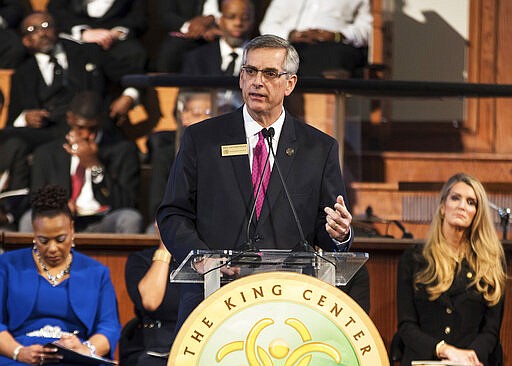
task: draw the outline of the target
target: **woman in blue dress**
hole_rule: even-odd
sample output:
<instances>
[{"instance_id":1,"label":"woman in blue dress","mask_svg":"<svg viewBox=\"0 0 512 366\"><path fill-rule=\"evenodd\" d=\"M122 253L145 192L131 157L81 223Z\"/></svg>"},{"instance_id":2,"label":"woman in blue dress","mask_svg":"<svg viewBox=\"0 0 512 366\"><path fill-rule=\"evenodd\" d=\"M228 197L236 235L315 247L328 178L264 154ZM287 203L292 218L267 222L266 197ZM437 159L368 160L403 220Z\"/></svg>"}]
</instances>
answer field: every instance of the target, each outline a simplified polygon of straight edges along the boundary
<instances>
[{"instance_id":1,"label":"woman in blue dress","mask_svg":"<svg viewBox=\"0 0 512 366\"><path fill-rule=\"evenodd\" d=\"M10 251L0 256L0 365L39 364L59 362L61 357L55 347L45 345L55 341L81 354L112 357L120 334L120 327L116 298L108 268L96 261L73 250L73 220L68 206L66 189L56 186L45 186L38 190L32 201L32 221L34 229L34 247Z\"/></svg>"}]
</instances>

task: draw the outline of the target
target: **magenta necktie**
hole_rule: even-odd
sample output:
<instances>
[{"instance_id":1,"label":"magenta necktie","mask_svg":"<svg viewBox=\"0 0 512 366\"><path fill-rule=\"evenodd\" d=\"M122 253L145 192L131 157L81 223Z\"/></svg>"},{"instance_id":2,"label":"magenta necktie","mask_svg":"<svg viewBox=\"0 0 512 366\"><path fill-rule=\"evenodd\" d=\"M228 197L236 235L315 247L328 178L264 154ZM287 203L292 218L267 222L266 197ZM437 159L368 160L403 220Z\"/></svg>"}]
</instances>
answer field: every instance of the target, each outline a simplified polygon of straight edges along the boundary
<instances>
[{"instance_id":1,"label":"magenta necktie","mask_svg":"<svg viewBox=\"0 0 512 366\"><path fill-rule=\"evenodd\" d=\"M256 218L259 219L265 196L270 177L270 163L268 163L263 175L263 171L268 154L268 152L262 132L260 131L258 135L259 137L258 142L253 151L252 181L253 187L254 196L256 201L255 205L256 213ZM260 183L260 180L262 180L262 185L258 194L258 187Z\"/></svg>"}]
</instances>

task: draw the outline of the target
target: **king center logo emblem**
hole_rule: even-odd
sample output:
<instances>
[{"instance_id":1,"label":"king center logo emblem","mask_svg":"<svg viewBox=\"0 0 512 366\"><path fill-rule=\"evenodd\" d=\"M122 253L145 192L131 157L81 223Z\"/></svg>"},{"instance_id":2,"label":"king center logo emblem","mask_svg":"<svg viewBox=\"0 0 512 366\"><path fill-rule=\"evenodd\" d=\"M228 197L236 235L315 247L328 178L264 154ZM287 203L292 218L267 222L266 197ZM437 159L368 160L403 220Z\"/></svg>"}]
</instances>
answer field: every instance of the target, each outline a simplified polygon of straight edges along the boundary
<instances>
[{"instance_id":1,"label":"king center logo emblem","mask_svg":"<svg viewBox=\"0 0 512 366\"><path fill-rule=\"evenodd\" d=\"M329 366L334 365L355 366L359 365L378 366L389 366L386 349L378 332L368 315L349 297L337 288L310 276L284 272L270 272L245 277L222 287L202 302L187 319L174 342L167 366Z\"/></svg>"}]
</instances>

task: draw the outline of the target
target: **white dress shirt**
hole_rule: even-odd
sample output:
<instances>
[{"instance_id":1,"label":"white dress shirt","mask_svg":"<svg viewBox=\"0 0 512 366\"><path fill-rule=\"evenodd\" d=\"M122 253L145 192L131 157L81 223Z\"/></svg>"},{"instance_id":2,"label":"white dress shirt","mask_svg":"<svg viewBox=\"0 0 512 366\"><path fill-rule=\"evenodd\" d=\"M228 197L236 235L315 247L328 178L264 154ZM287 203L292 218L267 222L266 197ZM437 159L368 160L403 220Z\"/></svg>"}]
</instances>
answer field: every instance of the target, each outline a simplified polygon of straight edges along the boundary
<instances>
[{"instance_id":1,"label":"white dress shirt","mask_svg":"<svg viewBox=\"0 0 512 366\"><path fill-rule=\"evenodd\" d=\"M234 76L238 76L242 65L243 46L239 47L233 49L224 39L225 38L220 38L219 41L220 51L222 60L221 67L222 70L226 70L228 66L232 59L231 53L235 52L239 55L235 61Z\"/></svg>"},{"instance_id":2,"label":"white dress shirt","mask_svg":"<svg viewBox=\"0 0 512 366\"><path fill-rule=\"evenodd\" d=\"M257 144L259 138L258 133L264 128L259 124L252 118L248 112L246 104L244 105L243 110L244 125L248 147L249 152L248 155L250 167L252 172L253 155L253 151ZM273 150L277 155L277 150L280 136L284 122L285 114L283 107L282 112L276 121L269 127L273 127L275 132L272 141ZM267 147L267 150L270 155L269 159L269 163L271 168L273 167L274 159L269 148L267 140L264 141Z\"/></svg>"},{"instance_id":3,"label":"white dress shirt","mask_svg":"<svg viewBox=\"0 0 512 366\"><path fill-rule=\"evenodd\" d=\"M274 34L286 39L291 31L295 30L302 31L310 29L320 29L335 32L339 32L343 34L344 38L343 42L358 47L367 46L372 29L373 18L370 12L369 0L272 0L259 27L261 34Z\"/></svg>"}]
</instances>

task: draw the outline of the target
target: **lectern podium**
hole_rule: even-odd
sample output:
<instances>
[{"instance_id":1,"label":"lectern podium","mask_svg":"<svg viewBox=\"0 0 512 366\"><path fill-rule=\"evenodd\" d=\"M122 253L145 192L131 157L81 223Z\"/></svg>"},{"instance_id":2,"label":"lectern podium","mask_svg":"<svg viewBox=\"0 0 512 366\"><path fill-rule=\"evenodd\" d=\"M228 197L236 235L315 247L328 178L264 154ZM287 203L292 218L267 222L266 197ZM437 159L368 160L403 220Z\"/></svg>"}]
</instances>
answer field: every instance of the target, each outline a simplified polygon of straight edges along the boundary
<instances>
[{"instance_id":1,"label":"lectern podium","mask_svg":"<svg viewBox=\"0 0 512 366\"><path fill-rule=\"evenodd\" d=\"M227 250L193 250L170 276L170 281L178 283L204 283L205 298L217 290L222 285L252 274L270 272L289 272L310 275L335 286L346 285L363 264L368 260L368 254L360 252L300 252L285 250L262 250L255 252L246 252ZM200 274L194 268L194 262L195 258L208 259L205 274ZM240 274L236 276L224 276L219 269L223 266L240 267Z\"/></svg>"}]
</instances>

